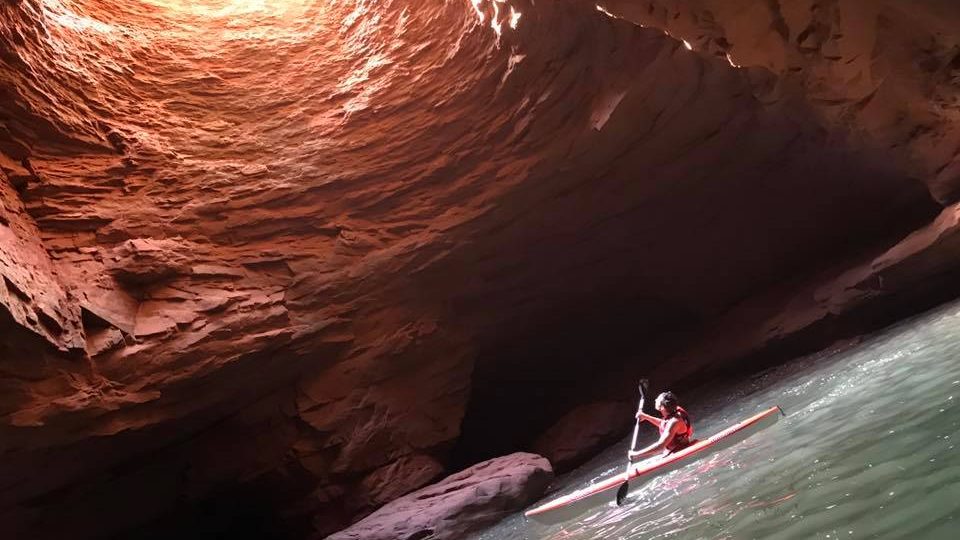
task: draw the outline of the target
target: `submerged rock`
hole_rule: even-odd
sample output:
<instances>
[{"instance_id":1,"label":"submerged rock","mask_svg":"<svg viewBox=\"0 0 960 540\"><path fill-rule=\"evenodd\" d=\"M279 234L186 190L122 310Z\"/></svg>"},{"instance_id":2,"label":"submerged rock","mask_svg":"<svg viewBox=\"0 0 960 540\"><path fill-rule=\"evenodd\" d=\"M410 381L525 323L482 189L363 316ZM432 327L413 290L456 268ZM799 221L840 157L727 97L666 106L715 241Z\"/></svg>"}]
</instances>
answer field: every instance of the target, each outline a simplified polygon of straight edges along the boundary
<instances>
[{"instance_id":1,"label":"submerged rock","mask_svg":"<svg viewBox=\"0 0 960 540\"><path fill-rule=\"evenodd\" d=\"M326 540L391 540L404 539L435 540L458 539L470 532L497 521L509 513L519 510L542 495L554 476L549 460L535 454L516 453L483 462L450 476L439 482L395 500L349 528L329 536Z\"/></svg>"}]
</instances>

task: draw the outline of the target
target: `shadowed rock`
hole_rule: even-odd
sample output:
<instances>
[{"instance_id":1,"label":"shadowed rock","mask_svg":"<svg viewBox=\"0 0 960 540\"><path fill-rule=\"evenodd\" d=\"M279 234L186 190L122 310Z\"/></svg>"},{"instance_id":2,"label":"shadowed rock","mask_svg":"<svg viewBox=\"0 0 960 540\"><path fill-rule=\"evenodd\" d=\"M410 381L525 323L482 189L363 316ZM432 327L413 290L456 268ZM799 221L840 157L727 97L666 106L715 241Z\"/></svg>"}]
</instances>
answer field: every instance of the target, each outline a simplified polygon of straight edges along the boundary
<instances>
[{"instance_id":1,"label":"shadowed rock","mask_svg":"<svg viewBox=\"0 0 960 540\"><path fill-rule=\"evenodd\" d=\"M466 534L493 523L513 512L518 511L542 496L553 477L550 463L543 457L527 453L516 453L484 462L450 476L439 482L395 500L349 528L329 536L326 540L389 540L406 539L429 540L451 540L463 538Z\"/></svg>"},{"instance_id":2,"label":"shadowed rock","mask_svg":"<svg viewBox=\"0 0 960 540\"><path fill-rule=\"evenodd\" d=\"M568 412L538 438L531 446L531 451L547 458L557 473L566 472L579 465L613 442L623 438L633 421L631 406L625 402L602 401L581 405Z\"/></svg>"}]
</instances>

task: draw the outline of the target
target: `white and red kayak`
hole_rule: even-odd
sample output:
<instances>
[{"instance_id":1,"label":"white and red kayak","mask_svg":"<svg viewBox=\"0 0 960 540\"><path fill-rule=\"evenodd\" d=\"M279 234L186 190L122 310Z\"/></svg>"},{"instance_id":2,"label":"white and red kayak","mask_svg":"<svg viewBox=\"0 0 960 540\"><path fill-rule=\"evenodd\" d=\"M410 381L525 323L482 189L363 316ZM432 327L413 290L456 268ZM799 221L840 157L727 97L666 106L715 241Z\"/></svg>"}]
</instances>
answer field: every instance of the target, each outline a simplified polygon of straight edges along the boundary
<instances>
[{"instance_id":1,"label":"white and red kayak","mask_svg":"<svg viewBox=\"0 0 960 540\"><path fill-rule=\"evenodd\" d=\"M568 522L591 510L596 509L608 504L616 506L616 492L624 482L628 481L634 485L677 469L711 452L729 447L776 423L783 411L777 406L757 414L705 439L697 442L677 452L643 461L631 467L630 471L615 476L544 504L525 512L525 516L543 524L552 525Z\"/></svg>"}]
</instances>

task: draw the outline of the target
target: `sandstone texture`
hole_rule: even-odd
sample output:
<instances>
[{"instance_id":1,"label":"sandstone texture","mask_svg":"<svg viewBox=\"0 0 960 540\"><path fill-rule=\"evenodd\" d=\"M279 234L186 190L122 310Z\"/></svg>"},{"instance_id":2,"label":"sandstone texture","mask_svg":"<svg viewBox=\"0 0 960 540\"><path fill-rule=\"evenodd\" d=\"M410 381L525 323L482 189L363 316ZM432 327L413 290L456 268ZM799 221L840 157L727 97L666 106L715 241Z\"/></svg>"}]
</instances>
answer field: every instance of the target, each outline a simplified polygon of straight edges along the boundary
<instances>
[{"instance_id":1,"label":"sandstone texture","mask_svg":"<svg viewBox=\"0 0 960 540\"><path fill-rule=\"evenodd\" d=\"M771 362L876 328L958 294L960 177L960 6L949 0L650 0L640 1L424 0L132 0L0 0L0 531L12 538L312 538L341 530L383 505L479 461L538 446L564 468L586 457L622 428L611 403L633 404L637 376L678 384Z\"/></svg>"},{"instance_id":2,"label":"sandstone texture","mask_svg":"<svg viewBox=\"0 0 960 540\"><path fill-rule=\"evenodd\" d=\"M550 463L543 457L527 453L517 453L483 462L450 476L435 484L395 500L349 528L329 536L326 540L393 540L397 539L450 540L465 538L467 534L497 521L508 514L522 509L542 496L553 477Z\"/></svg>"},{"instance_id":3,"label":"sandstone texture","mask_svg":"<svg viewBox=\"0 0 960 540\"><path fill-rule=\"evenodd\" d=\"M752 72L767 71L776 77L755 74L765 101L800 95L825 125L841 128L857 138L898 155L903 171L926 184L934 197L942 203L955 202L960 194L957 153L960 142L958 84L960 80L960 53L957 26L959 7L950 0L921 0L913 3L896 0L787 0L765 1L743 0L608 0L598 3L613 14L639 24L659 28L687 42L695 50L721 58Z\"/></svg>"}]
</instances>

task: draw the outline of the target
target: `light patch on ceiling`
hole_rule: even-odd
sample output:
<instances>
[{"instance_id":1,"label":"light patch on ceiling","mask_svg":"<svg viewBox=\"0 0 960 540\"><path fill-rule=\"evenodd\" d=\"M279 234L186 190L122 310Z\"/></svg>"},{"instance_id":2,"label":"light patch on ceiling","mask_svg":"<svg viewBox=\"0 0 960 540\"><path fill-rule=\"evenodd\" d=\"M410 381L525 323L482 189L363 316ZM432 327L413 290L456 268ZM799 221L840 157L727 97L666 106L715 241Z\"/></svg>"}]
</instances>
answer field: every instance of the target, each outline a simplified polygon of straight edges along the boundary
<instances>
[{"instance_id":1,"label":"light patch on ceiling","mask_svg":"<svg viewBox=\"0 0 960 540\"><path fill-rule=\"evenodd\" d=\"M469 0L471 6L477 17L479 26L488 26L493 30L497 37L497 42L498 46L503 33L504 22L510 29L515 30L518 28L522 13L513 6L508 4L508 0Z\"/></svg>"}]
</instances>

